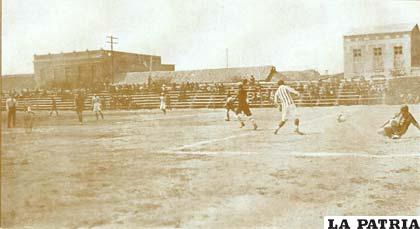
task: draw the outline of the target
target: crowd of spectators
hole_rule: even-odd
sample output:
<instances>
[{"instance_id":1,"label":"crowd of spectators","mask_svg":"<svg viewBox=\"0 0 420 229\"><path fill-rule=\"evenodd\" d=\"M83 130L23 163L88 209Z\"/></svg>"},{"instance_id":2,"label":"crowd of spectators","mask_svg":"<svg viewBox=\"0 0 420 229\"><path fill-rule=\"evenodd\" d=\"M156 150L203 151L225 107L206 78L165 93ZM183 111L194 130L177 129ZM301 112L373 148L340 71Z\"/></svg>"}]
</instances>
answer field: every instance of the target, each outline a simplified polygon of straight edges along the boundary
<instances>
[{"instance_id":1,"label":"crowd of spectators","mask_svg":"<svg viewBox=\"0 0 420 229\"><path fill-rule=\"evenodd\" d=\"M23 98L43 98L53 96L59 97L62 99L73 99L75 94L79 93L88 94L98 93L100 89L103 95L107 95L107 100L103 96L101 101L108 101L102 105L105 108L107 104L111 109L129 108L134 108L133 95L153 93L154 94L169 93L173 96L177 96L178 101L186 101L196 92L215 94L219 95L232 94L236 93L236 84L210 83L206 83L188 82L180 83L154 82L150 80L146 83L140 84L131 84L105 85L101 88L73 89L75 90L57 89L52 89L46 90L38 89L32 90L28 89L24 89L18 92L14 90L7 93L12 94L18 99ZM359 95L359 98L365 98L383 95L386 90L386 84L363 80L341 80L334 78L322 79L324 80L300 82L289 82L289 85L301 93L304 97L298 98L310 102L316 103L324 99L337 99L340 92L347 91ZM274 94L277 89L276 83L270 83L257 81L253 76L243 82L249 92L249 98L250 102L255 104L267 102L272 103ZM419 96L406 94L402 100L408 103L419 103Z\"/></svg>"}]
</instances>

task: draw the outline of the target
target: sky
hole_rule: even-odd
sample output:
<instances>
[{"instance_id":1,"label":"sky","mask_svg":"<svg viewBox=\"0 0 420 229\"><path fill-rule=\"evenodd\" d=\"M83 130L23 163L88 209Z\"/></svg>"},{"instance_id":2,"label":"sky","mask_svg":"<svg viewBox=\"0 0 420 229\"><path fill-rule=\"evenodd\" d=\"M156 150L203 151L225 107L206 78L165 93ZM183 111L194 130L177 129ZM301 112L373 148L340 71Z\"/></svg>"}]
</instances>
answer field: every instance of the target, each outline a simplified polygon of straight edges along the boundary
<instances>
[{"instance_id":1,"label":"sky","mask_svg":"<svg viewBox=\"0 0 420 229\"><path fill-rule=\"evenodd\" d=\"M353 28L378 25L409 23L420 23L420 1L411 0L248 0L4 0L3 5L3 30L2 36L3 74L33 73L33 55L109 48L106 37L112 35L119 38L115 50L162 56L162 63L175 64L177 70L220 68L226 67L227 58L230 67L273 65L280 71L315 69L321 72L338 73L343 71L343 36Z\"/></svg>"}]
</instances>

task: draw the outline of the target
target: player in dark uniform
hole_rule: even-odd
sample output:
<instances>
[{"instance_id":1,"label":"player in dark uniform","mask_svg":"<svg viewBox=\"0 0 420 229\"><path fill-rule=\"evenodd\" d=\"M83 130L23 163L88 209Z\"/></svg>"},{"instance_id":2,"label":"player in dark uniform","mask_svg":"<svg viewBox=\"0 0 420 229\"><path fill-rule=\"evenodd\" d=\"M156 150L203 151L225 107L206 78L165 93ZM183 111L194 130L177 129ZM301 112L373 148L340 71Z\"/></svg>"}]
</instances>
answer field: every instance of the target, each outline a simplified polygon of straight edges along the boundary
<instances>
[{"instance_id":1,"label":"player in dark uniform","mask_svg":"<svg viewBox=\"0 0 420 229\"><path fill-rule=\"evenodd\" d=\"M58 115L57 106L56 101L54 96L52 96L51 99L51 108L49 116L51 116L53 112L55 112L57 117Z\"/></svg>"},{"instance_id":2,"label":"player in dark uniform","mask_svg":"<svg viewBox=\"0 0 420 229\"><path fill-rule=\"evenodd\" d=\"M83 113L82 113L84 109L84 98L81 93L77 94L76 95L74 101L76 113L77 113L78 119L81 126L83 123Z\"/></svg>"},{"instance_id":3,"label":"player in dark uniform","mask_svg":"<svg viewBox=\"0 0 420 229\"><path fill-rule=\"evenodd\" d=\"M171 97L169 93L167 93L165 97L166 105L167 110L172 110L171 101Z\"/></svg>"},{"instance_id":4,"label":"player in dark uniform","mask_svg":"<svg viewBox=\"0 0 420 229\"><path fill-rule=\"evenodd\" d=\"M248 99L247 95L247 91L244 89L244 85L242 84L240 84L237 96L238 106L236 112L236 114L237 118L241 125L240 127L243 128L241 127L245 126L244 120L241 118L241 114L243 114L248 117L248 118L252 123L255 131L257 129L257 125L254 119L253 119L247 99Z\"/></svg>"},{"instance_id":5,"label":"player in dark uniform","mask_svg":"<svg viewBox=\"0 0 420 229\"><path fill-rule=\"evenodd\" d=\"M420 126L413 116L409 111L409 107L407 105L403 105L401 108L399 113L392 119L383 124L378 132L378 133L393 139L398 139L407 132L408 128L412 124L420 130Z\"/></svg>"}]
</instances>

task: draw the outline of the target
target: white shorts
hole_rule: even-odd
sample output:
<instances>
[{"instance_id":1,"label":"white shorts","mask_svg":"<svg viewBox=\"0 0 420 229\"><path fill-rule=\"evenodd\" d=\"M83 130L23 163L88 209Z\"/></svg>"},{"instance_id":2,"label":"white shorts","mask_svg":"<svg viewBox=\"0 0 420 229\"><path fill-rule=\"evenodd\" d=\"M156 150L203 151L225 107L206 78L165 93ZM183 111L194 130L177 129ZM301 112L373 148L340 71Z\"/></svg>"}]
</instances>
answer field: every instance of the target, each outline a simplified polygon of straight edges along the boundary
<instances>
[{"instance_id":1,"label":"white shorts","mask_svg":"<svg viewBox=\"0 0 420 229\"><path fill-rule=\"evenodd\" d=\"M93 107L93 111L96 112L102 111L101 110L101 104L99 103L94 103Z\"/></svg>"},{"instance_id":2,"label":"white shorts","mask_svg":"<svg viewBox=\"0 0 420 229\"><path fill-rule=\"evenodd\" d=\"M282 121L285 121L289 119L294 119L292 120L299 118L299 114L298 112L295 104L290 104L292 105L283 106L282 109Z\"/></svg>"},{"instance_id":3,"label":"white shorts","mask_svg":"<svg viewBox=\"0 0 420 229\"><path fill-rule=\"evenodd\" d=\"M167 109L166 108L166 103L161 103L160 105L160 109L163 110Z\"/></svg>"}]
</instances>

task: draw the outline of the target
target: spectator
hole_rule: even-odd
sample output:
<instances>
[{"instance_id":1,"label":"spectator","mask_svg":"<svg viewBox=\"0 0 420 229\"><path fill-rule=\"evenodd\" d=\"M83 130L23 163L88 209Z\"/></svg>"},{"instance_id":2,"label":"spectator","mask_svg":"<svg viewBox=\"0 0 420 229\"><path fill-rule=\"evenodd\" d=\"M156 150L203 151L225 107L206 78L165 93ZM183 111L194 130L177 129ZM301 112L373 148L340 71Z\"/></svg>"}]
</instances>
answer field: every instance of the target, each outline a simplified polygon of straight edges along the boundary
<instances>
[{"instance_id":1,"label":"spectator","mask_svg":"<svg viewBox=\"0 0 420 229\"><path fill-rule=\"evenodd\" d=\"M7 100L6 101L6 110L8 114L8 128L14 128L16 125L16 113L17 101L15 98L14 94L11 94Z\"/></svg>"}]
</instances>

